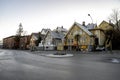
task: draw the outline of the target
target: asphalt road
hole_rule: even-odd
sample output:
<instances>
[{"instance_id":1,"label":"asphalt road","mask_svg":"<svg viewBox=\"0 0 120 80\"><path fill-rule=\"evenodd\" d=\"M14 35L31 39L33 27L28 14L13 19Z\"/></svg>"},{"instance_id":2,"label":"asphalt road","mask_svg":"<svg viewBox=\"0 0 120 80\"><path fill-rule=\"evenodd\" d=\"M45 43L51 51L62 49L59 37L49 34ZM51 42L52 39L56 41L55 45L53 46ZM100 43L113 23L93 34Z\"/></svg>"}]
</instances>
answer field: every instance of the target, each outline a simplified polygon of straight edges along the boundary
<instances>
[{"instance_id":1,"label":"asphalt road","mask_svg":"<svg viewBox=\"0 0 120 80\"><path fill-rule=\"evenodd\" d=\"M99 53L85 54L76 54L72 57L66 58L52 58L38 55L34 54L31 54L31 52L24 51L10 50L0 50L0 80L120 80L120 64L116 63L113 63L106 61L110 58L119 56L119 54L108 54L110 53L104 54ZM44 54L43 52L42 54Z\"/></svg>"}]
</instances>

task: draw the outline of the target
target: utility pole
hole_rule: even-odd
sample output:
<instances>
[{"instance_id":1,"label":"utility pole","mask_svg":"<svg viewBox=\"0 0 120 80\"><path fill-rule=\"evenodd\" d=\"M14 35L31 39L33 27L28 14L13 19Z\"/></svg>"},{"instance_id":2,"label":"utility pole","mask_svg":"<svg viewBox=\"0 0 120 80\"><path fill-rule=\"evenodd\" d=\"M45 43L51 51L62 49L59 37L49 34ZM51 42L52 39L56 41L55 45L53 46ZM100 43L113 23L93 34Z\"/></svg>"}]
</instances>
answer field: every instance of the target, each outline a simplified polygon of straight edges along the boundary
<instances>
[{"instance_id":1,"label":"utility pole","mask_svg":"<svg viewBox=\"0 0 120 80\"><path fill-rule=\"evenodd\" d=\"M92 22L93 24L93 19L89 13L88 16L90 16Z\"/></svg>"}]
</instances>

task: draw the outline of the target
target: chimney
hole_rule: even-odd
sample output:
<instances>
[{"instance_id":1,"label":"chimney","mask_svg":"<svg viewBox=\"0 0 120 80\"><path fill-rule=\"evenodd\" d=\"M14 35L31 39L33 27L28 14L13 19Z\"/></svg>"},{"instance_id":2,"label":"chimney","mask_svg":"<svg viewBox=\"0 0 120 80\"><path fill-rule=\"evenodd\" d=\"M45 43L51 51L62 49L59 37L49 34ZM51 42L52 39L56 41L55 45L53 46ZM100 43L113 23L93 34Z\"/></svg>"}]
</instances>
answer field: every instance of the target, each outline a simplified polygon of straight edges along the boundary
<instances>
[{"instance_id":1,"label":"chimney","mask_svg":"<svg viewBox=\"0 0 120 80\"><path fill-rule=\"evenodd\" d=\"M85 26L85 21L83 21L82 26Z\"/></svg>"}]
</instances>

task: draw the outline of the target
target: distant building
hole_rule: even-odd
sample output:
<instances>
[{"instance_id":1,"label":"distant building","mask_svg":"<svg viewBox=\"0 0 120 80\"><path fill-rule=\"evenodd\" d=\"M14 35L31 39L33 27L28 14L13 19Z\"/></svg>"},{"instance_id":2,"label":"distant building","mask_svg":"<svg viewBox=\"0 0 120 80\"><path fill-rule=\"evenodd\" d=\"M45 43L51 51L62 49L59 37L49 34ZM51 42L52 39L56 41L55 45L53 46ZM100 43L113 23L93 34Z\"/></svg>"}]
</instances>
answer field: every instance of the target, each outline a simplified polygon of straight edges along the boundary
<instances>
[{"instance_id":1,"label":"distant building","mask_svg":"<svg viewBox=\"0 0 120 80\"><path fill-rule=\"evenodd\" d=\"M30 38L30 36L20 36L18 39L18 36L10 36L3 39L3 48L8 49L28 49L29 42Z\"/></svg>"},{"instance_id":2,"label":"distant building","mask_svg":"<svg viewBox=\"0 0 120 80\"><path fill-rule=\"evenodd\" d=\"M62 39L64 38L64 35L65 34L54 31L48 31L48 32L45 37L44 42L44 50L57 50L57 47L59 43L62 43Z\"/></svg>"},{"instance_id":3,"label":"distant building","mask_svg":"<svg viewBox=\"0 0 120 80\"><path fill-rule=\"evenodd\" d=\"M61 27L58 27L52 31L55 31L61 33L63 33L65 36L67 33L67 29L65 29L62 25Z\"/></svg>"},{"instance_id":4,"label":"distant building","mask_svg":"<svg viewBox=\"0 0 120 80\"><path fill-rule=\"evenodd\" d=\"M29 49L30 38L29 34L28 36L21 36L20 39L19 48L21 49L25 49L23 50L28 49Z\"/></svg>"},{"instance_id":5,"label":"distant building","mask_svg":"<svg viewBox=\"0 0 120 80\"><path fill-rule=\"evenodd\" d=\"M41 31L42 36L43 35L46 35L48 31L51 31L51 29L44 29L44 27Z\"/></svg>"},{"instance_id":6,"label":"distant building","mask_svg":"<svg viewBox=\"0 0 120 80\"><path fill-rule=\"evenodd\" d=\"M0 41L0 48L3 48L3 43L4 42Z\"/></svg>"},{"instance_id":7,"label":"distant building","mask_svg":"<svg viewBox=\"0 0 120 80\"><path fill-rule=\"evenodd\" d=\"M31 50L35 50L39 43L38 41L40 37L40 32L36 33L32 33L30 37L30 41L29 45Z\"/></svg>"},{"instance_id":8,"label":"distant building","mask_svg":"<svg viewBox=\"0 0 120 80\"><path fill-rule=\"evenodd\" d=\"M41 43L39 43L39 48L42 48L42 50L56 50L58 45L58 44L62 44L63 42L64 36L66 35L67 31L64 27L63 29L63 25L62 27L58 27L52 31L49 29L42 29L41 33L42 39ZM46 34L46 32L47 32L47 33ZM44 34L43 35L43 33L44 33Z\"/></svg>"},{"instance_id":9,"label":"distant building","mask_svg":"<svg viewBox=\"0 0 120 80\"><path fill-rule=\"evenodd\" d=\"M17 36L9 36L11 37L7 37L3 39L3 48L11 49L15 49L19 47L19 42L17 42L16 37Z\"/></svg>"},{"instance_id":10,"label":"distant building","mask_svg":"<svg viewBox=\"0 0 120 80\"><path fill-rule=\"evenodd\" d=\"M51 29L45 29L43 28L40 33L41 33L40 37L41 35L41 40L38 46L39 48L39 50L44 50L44 44L45 40L44 39L48 31L51 31Z\"/></svg>"}]
</instances>

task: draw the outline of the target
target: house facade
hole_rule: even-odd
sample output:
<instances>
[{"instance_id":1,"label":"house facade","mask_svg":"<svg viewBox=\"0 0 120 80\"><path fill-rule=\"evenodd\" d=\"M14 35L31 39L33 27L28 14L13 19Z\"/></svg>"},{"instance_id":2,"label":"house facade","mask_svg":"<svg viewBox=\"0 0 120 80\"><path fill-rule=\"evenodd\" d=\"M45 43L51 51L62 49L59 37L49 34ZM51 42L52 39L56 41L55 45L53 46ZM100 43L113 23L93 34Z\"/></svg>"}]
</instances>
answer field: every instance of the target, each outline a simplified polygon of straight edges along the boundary
<instances>
[{"instance_id":1,"label":"house facade","mask_svg":"<svg viewBox=\"0 0 120 80\"><path fill-rule=\"evenodd\" d=\"M0 48L3 48L3 41L0 40Z\"/></svg>"},{"instance_id":2,"label":"house facade","mask_svg":"<svg viewBox=\"0 0 120 80\"><path fill-rule=\"evenodd\" d=\"M44 40L44 50L57 50L57 48L58 44L62 43L63 37L64 39L64 34L60 33L56 31L48 31L48 32L45 37Z\"/></svg>"},{"instance_id":3,"label":"house facade","mask_svg":"<svg viewBox=\"0 0 120 80\"><path fill-rule=\"evenodd\" d=\"M103 49L107 49L111 50L112 48L112 38L113 34L112 36L113 26L111 24L105 21L102 21L100 25L99 26L92 24L85 25L85 23L83 24L82 25L76 22L74 23L68 32L65 37L64 46L65 44L65 50L83 50L88 51L100 49L102 48ZM91 27L89 26L94 25Z\"/></svg>"},{"instance_id":4,"label":"house facade","mask_svg":"<svg viewBox=\"0 0 120 80\"><path fill-rule=\"evenodd\" d=\"M52 31L49 29L44 29L44 27L41 31L42 36L43 35L46 35L48 31Z\"/></svg>"},{"instance_id":5,"label":"house facade","mask_svg":"<svg viewBox=\"0 0 120 80\"><path fill-rule=\"evenodd\" d=\"M31 50L35 50L37 47L39 43L38 41L40 37L40 32L38 33L32 33L30 37L30 41L29 46Z\"/></svg>"},{"instance_id":6,"label":"house facade","mask_svg":"<svg viewBox=\"0 0 120 80\"><path fill-rule=\"evenodd\" d=\"M9 36L11 37L7 37L3 39L3 48L8 49L28 49L29 42L30 38L30 36L21 36L20 35L19 40L17 36Z\"/></svg>"},{"instance_id":7,"label":"house facade","mask_svg":"<svg viewBox=\"0 0 120 80\"><path fill-rule=\"evenodd\" d=\"M65 41L63 41L65 34L66 36L67 30L68 29L63 28L63 25L62 27L58 27L52 31L49 29L42 29L41 32L42 39L40 44L39 42L39 46L40 50L58 50L57 47L58 45L63 43ZM47 33L46 34L46 32L47 32Z\"/></svg>"},{"instance_id":8,"label":"house facade","mask_svg":"<svg viewBox=\"0 0 120 80\"><path fill-rule=\"evenodd\" d=\"M41 41L38 46L39 50L44 50L44 44L45 40L44 39L48 31L52 31L49 29L44 29L44 27L41 31L41 36L40 34L41 38Z\"/></svg>"},{"instance_id":9,"label":"house facade","mask_svg":"<svg viewBox=\"0 0 120 80\"><path fill-rule=\"evenodd\" d=\"M72 26L68 32L65 37L65 43L64 41L65 50L90 50L91 49L92 50L93 45L94 47L94 37L93 33L92 33L84 26L76 22L72 25Z\"/></svg>"},{"instance_id":10,"label":"house facade","mask_svg":"<svg viewBox=\"0 0 120 80\"><path fill-rule=\"evenodd\" d=\"M29 34L28 36L21 36L19 46L20 49L29 49L30 38Z\"/></svg>"},{"instance_id":11,"label":"house facade","mask_svg":"<svg viewBox=\"0 0 120 80\"><path fill-rule=\"evenodd\" d=\"M64 27L58 27L54 30L52 30L58 32L62 31L60 32L64 33L64 31L68 33L65 33L65 36L62 43L64 42L65 43L61 45L64 45L64 49L67 50L85 50L87 51L96 50L100 48L105 49L108 47L108 48L112 48L112 43L111 38L113 38L109 36L113 36L112 35L111 31L113 30L113 26L109 23L105 21L102 21L98 27L97 25L92 23L87 25L85 25L85 21L82 25L76 22L75 22L69 30L68 32L64 29L62 28ZM54 43L51 41L53 40L50 36L52 35L48 34L50 35L46 34L50 37L46 37L45 41L44 39L45 43L43 44L48 45L53 45L50 43Z\"/></svg>"},{"instance_id":12,"label":"house facade","mask_svg":"<svg viewBox=\"0 0 120 80\"><path fill-rule=\"evenodd\" d=\"M104 31L105 30L100 29L96 29L98 28L94 29L88 30L93 33L95 39L95 43L96 47L104 47L106 38L104 37L106 37Z\"/></svg>"},{"instance_id":13,"label":"house facade","mask_svg":"<svg viewBox=\"0 0 120 80\"><path fill-rule=\"evenodd\" d=\"M102 40L105 44L104 43L105 49L110 50L112 50L112 44L113 30L114 28L112 23L109 23L105 21L102 21L98 27L100 29L102 29L105 35L104 38L104 40Z\"/></svg>"},{"instance_id":14,"label":"house facade","mask_svg":"<svg viewBox=\"0 0 120 80\"><path fill-rule=\"evenodd\" d=\"M15 49L19 47L19 42L18 42L15 40L16 36L9 36L11 37L7 37L3 39L3 48L10 49Z\"/></svg>"}]
</instances>

